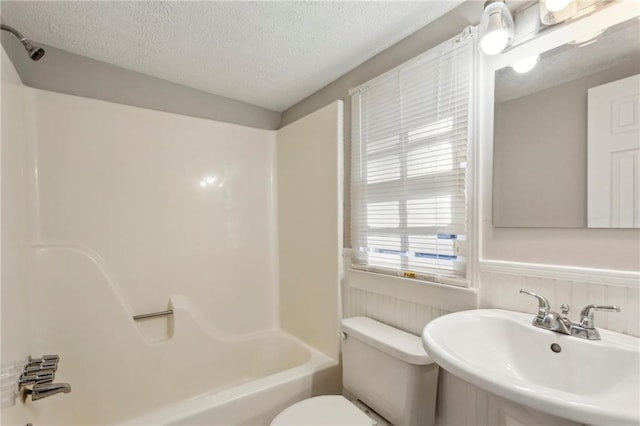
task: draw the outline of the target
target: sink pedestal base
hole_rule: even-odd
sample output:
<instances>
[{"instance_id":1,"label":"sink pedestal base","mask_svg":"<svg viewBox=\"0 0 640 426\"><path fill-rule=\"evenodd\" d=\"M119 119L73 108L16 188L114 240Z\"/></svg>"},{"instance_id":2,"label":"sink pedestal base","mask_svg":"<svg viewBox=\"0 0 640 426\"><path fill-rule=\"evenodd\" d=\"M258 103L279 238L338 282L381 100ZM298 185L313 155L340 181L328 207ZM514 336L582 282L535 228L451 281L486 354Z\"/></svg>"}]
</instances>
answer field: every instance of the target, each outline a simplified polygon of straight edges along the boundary
<instances>
[{"instance_id":1,"label":"sink pedestal base","mask_svg":"<svg viewBox=\"0 0 640 426\"><path fill-rule=\"evenodd\" d=\"M439 378L437 406L437 426L483 425L506 426L582 426L583 424L546 414L494 395L463 380L441 368Z\"/></svg>"}]
</instances>

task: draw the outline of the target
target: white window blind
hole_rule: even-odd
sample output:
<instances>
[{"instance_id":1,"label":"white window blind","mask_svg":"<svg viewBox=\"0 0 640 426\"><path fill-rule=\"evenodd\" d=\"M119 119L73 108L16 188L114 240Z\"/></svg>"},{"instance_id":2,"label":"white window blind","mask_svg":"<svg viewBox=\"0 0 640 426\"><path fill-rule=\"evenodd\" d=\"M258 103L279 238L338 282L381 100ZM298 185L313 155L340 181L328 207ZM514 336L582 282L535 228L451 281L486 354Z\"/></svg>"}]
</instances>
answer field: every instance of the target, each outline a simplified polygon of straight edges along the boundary
<instances>
[{"instance_id":1,"label":"white window blind","mask_svg":"<svg viewBox=\"0 0 640 426\"><path fill-rule=\"evenodd\" d=\"M351 183L352 205L352 260L354 267L460 285L466 285L465 245L466 240L467 200L466 194L468 141L470 137L474 50L473 38L467 35L451 40L352 91L352 170Z\"/></svg>"}]
</instances>

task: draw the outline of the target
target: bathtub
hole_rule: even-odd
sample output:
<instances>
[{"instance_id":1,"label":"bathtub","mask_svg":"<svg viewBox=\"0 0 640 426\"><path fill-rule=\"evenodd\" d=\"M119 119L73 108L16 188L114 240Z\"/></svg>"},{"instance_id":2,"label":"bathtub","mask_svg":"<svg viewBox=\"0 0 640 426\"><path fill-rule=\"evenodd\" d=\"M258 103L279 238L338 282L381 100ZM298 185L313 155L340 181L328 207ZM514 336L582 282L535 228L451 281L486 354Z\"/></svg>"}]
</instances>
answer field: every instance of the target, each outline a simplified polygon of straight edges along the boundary
<instances>
[{"instance_id":1,"label":"bathtub","mask_svg":"<svg viewBox=\"0 0 640 426\"><path fill-rule=\"evenodd\" d=\"M215 386L203 393L193 394L188 387L183 392L179 401L155 408L141 415L117 423L123 425L267 425L282 410L295 402L315 395L333 393L339 380L337 369L337 362L301 342L286 333L279 331L269 333L237 344L237 348L233 350L236 356L233 362L221 367L233 372L228 383Z\"/></svg>"},{"instance_id":2,"label":"bathtub","mask_svg":"<svg viewBox=\"0 0 640 426\"><path fill-rule=\"evenodd\" d=\"M29 406L37 410L32 418L34 425L53 424L76 425L266 425L282 410L295 402L316 395L340 392L340 381L337 362L284 331L274 330L239 336L220 335L199 321L196 308L185 297L173 295L171 299L174 313L172 335L167 341L151 343L140 340L115 343L109 352L102 348L104 360L98 353L90 354L96 345L86 348L81 359L71 352L62 354L57 380L72 383L72 393L42 400Z\"/></svg>"},{"instance_id":3,"label":"bathtub","mask_svg":"<svg viewBox=\"0 0 640 426\"><path fill-rule=\"evenodd\" d=\"M234 384L223 385L201 394L192 396L119 423L123 425L267 425L281 411L292 404L303 399L322 394L335 393L338 380L337 362L283 332L274 332L267 336L254 339L238 346L238 359L225 367L234 370L237 377ZM268 355L263 358L265 351Z\"/></svg>"},{"instance_id":4,"label":"bathtub","mask_svg":"<svg viewBox=\"0 0 640 426\"><path fill-rule=\"evenodd\" d=\"M247 425L268 424L282 409L299 400L315 395L340 392L340 380L337 360L328 357L282 330L270 330L241 335L223 333L207 320L199 306L184 295L170 295L173 316L135 322L104 269L97 261L75 249L42 249L38 252L37 278L47 283L32 295L33 303L51 307L57 314L53 320L45 310L33 310L30 314L33 325L47 324L47 328L32 326L33 354L59 353L60 361L55 382L70 382L73 392L33 402L28 401L22 406L27 412L21 424L31 422L35 425ZM144 328L156 324L167 326L166 339L149 339ZM65 284L69 291L57 291Z\"/></svg>"}]
</instances>

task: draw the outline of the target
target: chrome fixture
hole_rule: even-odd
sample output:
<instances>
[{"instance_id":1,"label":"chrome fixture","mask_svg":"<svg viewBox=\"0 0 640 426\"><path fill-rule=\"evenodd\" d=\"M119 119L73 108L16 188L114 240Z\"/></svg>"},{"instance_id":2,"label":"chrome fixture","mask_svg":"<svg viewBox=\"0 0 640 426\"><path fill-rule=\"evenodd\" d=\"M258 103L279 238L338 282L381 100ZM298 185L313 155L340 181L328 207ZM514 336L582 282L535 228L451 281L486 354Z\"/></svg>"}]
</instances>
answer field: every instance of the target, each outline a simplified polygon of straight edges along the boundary
<instances>
[{"instance_id":1,"label":"chrome fixture","mask_svg":"<svg viewBox=\"0 0 640 426\"><path fill-rule=\"evenodd\" d=\"M4 24L0 24L0 30L9 32L15 36L22 44L26 50L32 60L37 61L41 59L45 55L45 51L41 48L36 46L31 45L30 41L23 36L19 31L12 27Z\"/></svg>"},{"instance_id":2,"label":"chrome fixture","mask_svg":"<svg viewBox=\"0 0 640 426\"><path fill-rule=\"evenodd\" d=\"M71 392L71 386L67 383L45 383L34 385L31 389L27 389L26 393L31 395L33 402L59 393L67 393Z\"/></svg>"},{"instance_id":3,"label":"chrome fixture","mask_svg":"<svg viewBox=\"0 0 640 426\"><path fill-rule=\"evenodd\" d=\"M18 380L18 389L24 391L25 396L31 395L33 401L45 398L60 393L69 393L72 387L67 383L53 383L58 366L59 359L59 355L44 355L40 358L33 358L29 356L24 365L23 371ZM27 386L31 386L30 390Z\"/></svg>"},{"instance_id":4,"label":"chrome fixture","mask_svg":"<svg viewBox=\"0 0 640 426\"><path fill-rule=\"evenodd\" d=\"M29 385L49 383L53 382L55 376L52 371L46 371L48 372L32 373L29 374L25 373L20 376L19 382L19 386L23 388Z\"/></svg>"},{"instance_id":5,"label":"chrome fixture","mask_svg":"<svg viewBox=\"0 0 640 426\"><path fill-rule=\"evenodd\" d=\"M538 5L540 22L545 25L555 25L567 21L576 19L606 7L612 3L616 2L616 0L540 0Z\"/></svg>"},{"instance_id":6,"label":"chrome fixture","mask_svg":"<svg viewBox=\"0 0 640 426\"><path fill-rule=\"evenodd\" d=\"M594 328L594 313L596 310L613 312L620 312L620 307L615 305L606 306L591 304L586 306L581 310L579 323L573 323L568 317L570 307L565 304L561 304L561 314L551 311L549 303L545 297L521 288L520 293L532 296L538 299L538 312L532 322L534 326L548 330L568 335L583 338L590 340L600 340L599 332Z\"/></svg>"},{"instance_id":7,"label":"chrome fixture","mask_svg":"<svg viewBox=\"0 0 640 426\"><path fill-rule=\"evenodd\" d=\"M162 316L172 315L173 314L173 310L172 309L168 309L168 310L150 313L137 315L134 315L133 318L135 321L148 318L152 318Z\"/></svg>"},{"instance_id":8,"label":"chrome fixture","mask_svg":"<svg viewBox=\"0 0 640 426\"><path fill-rule=\"evenodd\" d=\"M571 334L574 335L592 340L599 340L600 338L599 332L594 328L594 311L599 310L597 311L619 312L621 311L620 307L616 305L604 306L593 304L585 306L581 311L580 316L580 321L575 331ZM580 334L576 333L580 332Z\"/></svg>"},{"instance_id":9,"label":"chrome fixture","mask_svg":"<svg viewBox=\"0 0 640 426\"><path fill-rule=\"evenodd\" d=\"M484 9L479 26L479 44L482 51L488 55L495 55L501 52L511 44L514 36L514 22L510 12L505 4L505 0L486 0L484 4Z\"/></svg>"},{"instance_id":10,"label":"chrome fixture","mask_svg":"<svg viewBox=\"0 0 640 426\"><path fill-rule=\"evenodd\" d=\"M31 364L30 366L26 367L25 368L24 372L28 374L41 372L50 371L54 372L57 371L57 362L55 363L49 363Z\"/></svg>"},{"instance_id":11,"label":"chrome fixture","mask_svg":"<svg viewBox=\"0 0 640 426\"><path fill-rule=\"evenodd\" d=\"M550 310L550 305L548 301L545 297L521 288L520 293L526 294L534 297L538 299L539 306L538 307L538 313L534 320L538 322L539 324L543 324L544 318L549 314ZM533 325L536 325L535 321Z\"/></svg>"},{"instance_id":12,"label":"chrome fixture","mask_svg":"<svg viewBox=\"0 0 640 426\"><path fill-rule=\"evenodd\" d=\"M506 4L506 0L486 0L480 22L477 28L478 32L479 48L487 55L496 55L505 51L515 45L519 45L535 37L560 23L576 20L617 3L620 0L539 0L517 10L512 14ZM574 44L585 45L598 39L599 31L591 34L579 34ZM536 64L536 59L533 57L516 66L525 72ZM518 2L512 2L515 6Z\"/></svg>"}]
</instances>

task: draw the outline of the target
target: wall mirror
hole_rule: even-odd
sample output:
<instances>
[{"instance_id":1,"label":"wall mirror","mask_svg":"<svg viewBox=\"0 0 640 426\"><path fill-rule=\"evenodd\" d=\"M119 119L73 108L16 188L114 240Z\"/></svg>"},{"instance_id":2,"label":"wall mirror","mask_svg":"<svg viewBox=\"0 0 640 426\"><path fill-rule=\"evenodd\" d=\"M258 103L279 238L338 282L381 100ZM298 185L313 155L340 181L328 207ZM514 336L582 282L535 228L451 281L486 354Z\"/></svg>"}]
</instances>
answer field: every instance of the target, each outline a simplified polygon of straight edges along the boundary
<instances>
[{"instance_id":1,"label":"wall mirror","mask_svg":"<svg viewBox=\"0 0 640 426\"><path fill-rule=\"evenodd\" d=\"M640 20L636 17L542 53L528 64L502 67L495 71L493 151L493 226L498 227L535 227L558 228L611 227L617 228L640 227L640 59ZM599 148L592 148L592 141L604 139ZM528 72L523 72L527 66L534 66Z\"/></svg>"}]
</instances>

